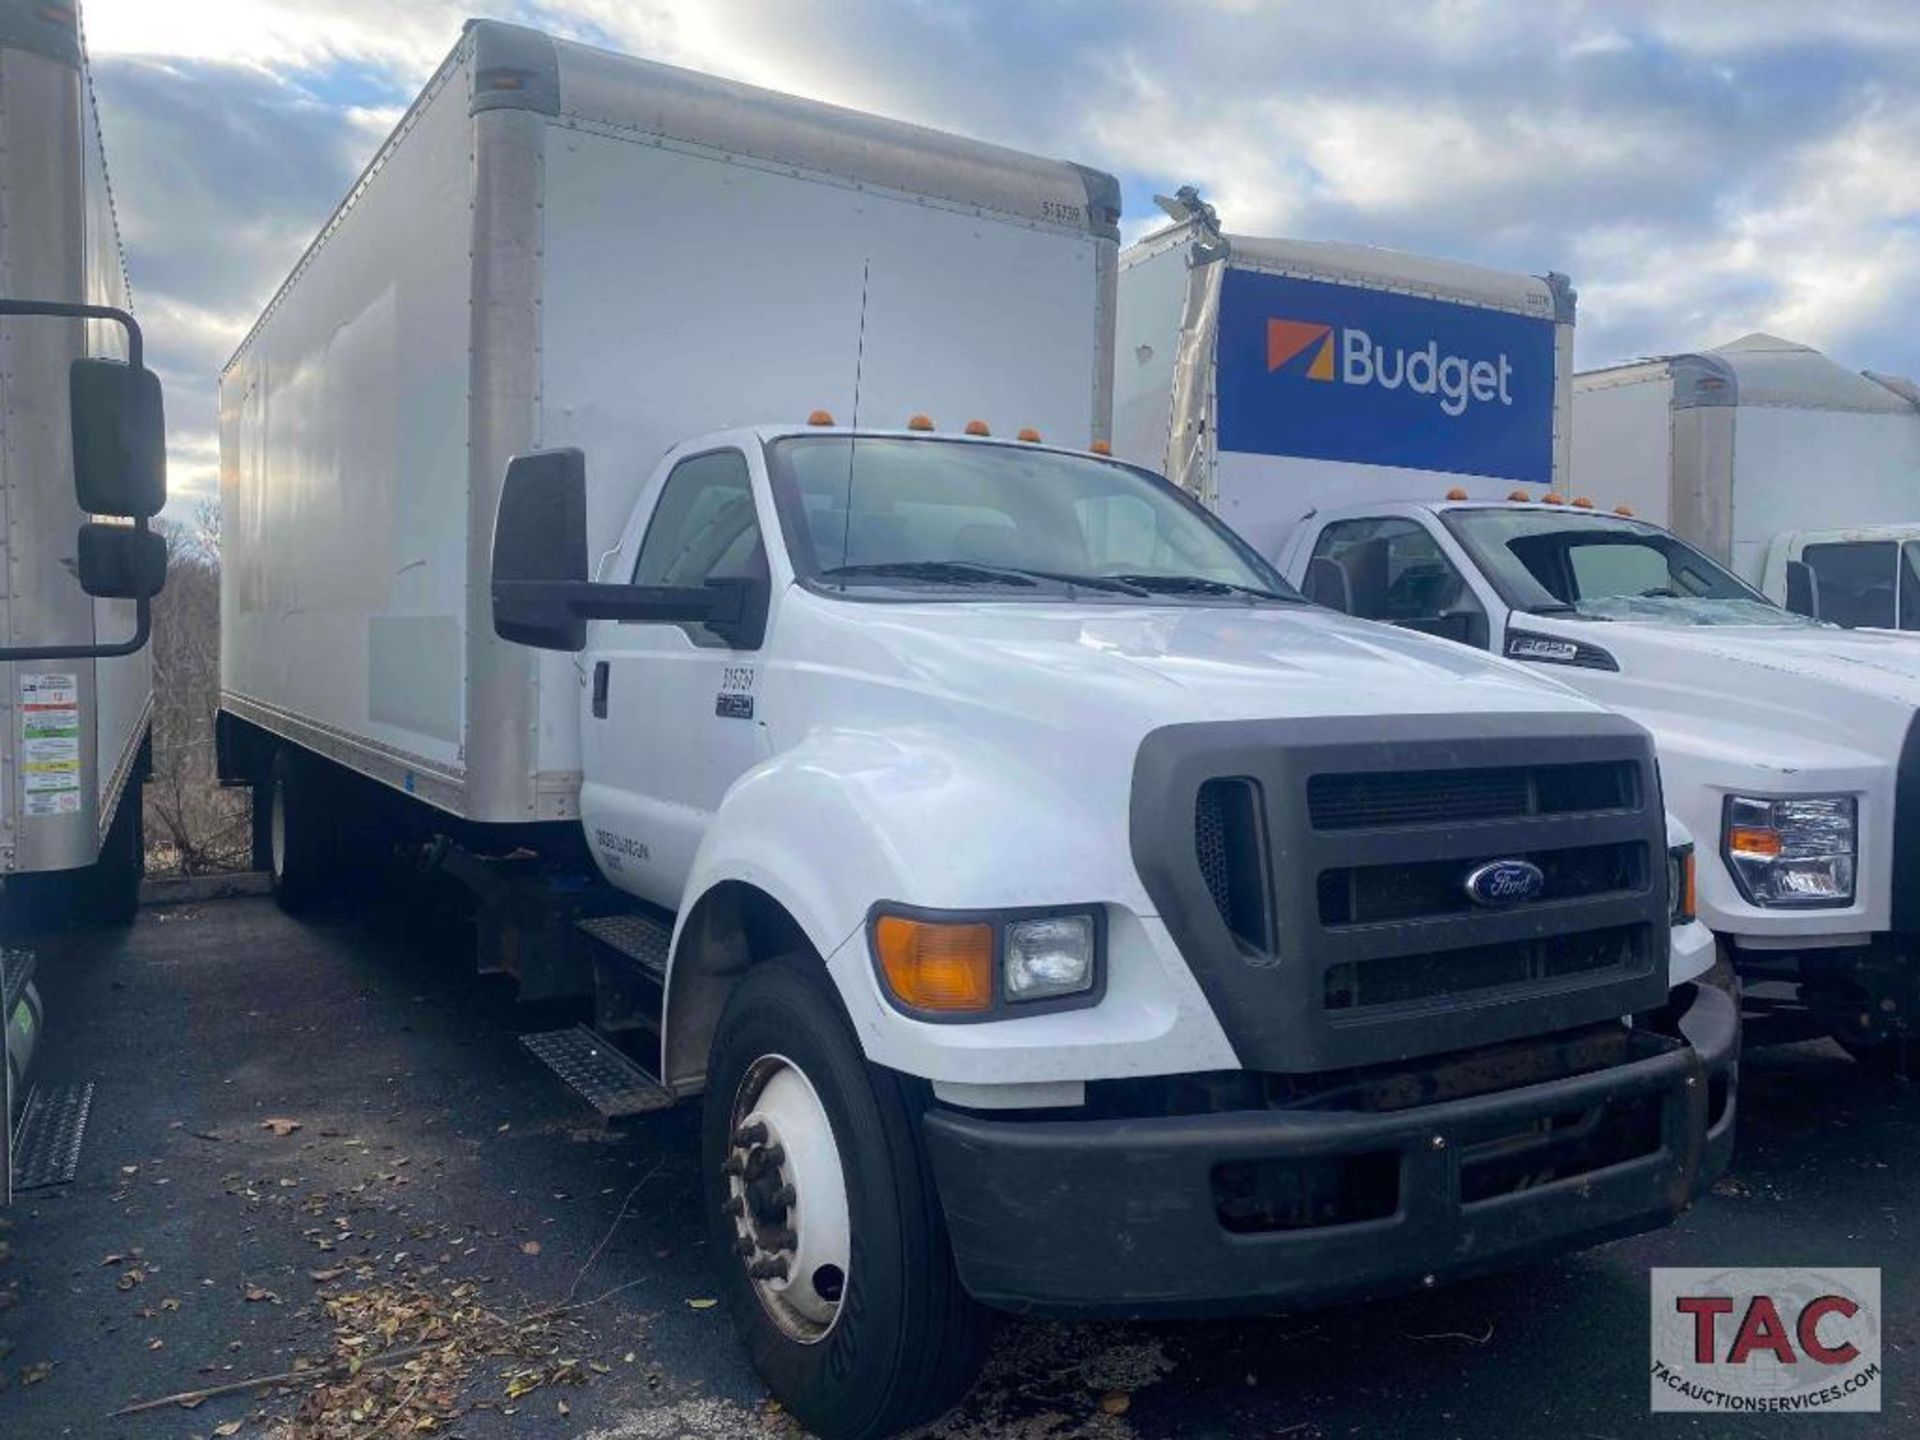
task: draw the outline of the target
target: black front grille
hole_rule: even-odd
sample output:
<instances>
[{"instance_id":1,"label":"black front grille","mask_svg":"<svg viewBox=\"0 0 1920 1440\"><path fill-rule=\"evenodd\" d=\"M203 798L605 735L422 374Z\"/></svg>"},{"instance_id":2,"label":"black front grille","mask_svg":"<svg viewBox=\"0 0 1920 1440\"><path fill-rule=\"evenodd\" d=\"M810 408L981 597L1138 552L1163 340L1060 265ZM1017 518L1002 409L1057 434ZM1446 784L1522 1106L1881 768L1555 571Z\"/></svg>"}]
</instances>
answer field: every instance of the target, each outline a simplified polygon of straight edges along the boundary
<instances>
[{"instance_id":1,"label":"black front grille","mask_svg":"<svg viewBox=\"0 0 1920 1440\"><path fill-rule=\"evenodd\" d=\"M1616 761L1574 764L1425 770L1389 770L1313 775L1308 784L1308 800L1312 827L1323 831L1442 824L1634 808L1639 802L1636 767Z\"/></svg>"},{"instance_id":2,"label":"black front grille","mask_svg":"<svg viewBox=\"0 0 1920 1440\"><path fill-rule=\"evenodd\" d=\"M1454 997L1608 972L1630 974L1645 965L1650 930L1644 925L1627 925L1501 943L1336 964L1325 973L1324 1004L1329 1011L1350 1011L1421 1003L1440 997Z\"/></svg>"},{"instance_id":3,"label":"black front grille","mask_svg":"<svg viewBox=\"0 0 1920 1440\"><path fill-rule=\"evenodd\" d=\"M1329 718L1180 725L1149 734L1137 759L1129 837L1141 879L1246 1067L1274 1072L1309 1073L1497 1044L1658 1007L1666 996L1665 835L1650 739L1637 726L1612 715L1579 713ZM1524 858L1541 868L1545 888L1537 899L1495 908L1471 902L1464 881L1481 863Z\"/></svg>"},{"instance_id":4,"label":"black front grille","mask_svg":"<svg viewBox=\"0 0 1920 1440\"><path fill-rule=\"evenodd\" d=\"M1650 882L1647 847L1643 842L1631 841L1505 856L1487 855L1467 859L1346 867L1322 871L1317 885L1321 923L1330 926L1359 925L1470 913L1476 908L1465 887L1465 878L1477 865L1496 859L1519 858L1539 866L1545 881L1538 903L1644 891Z\"/></svg>"}]
</instances>

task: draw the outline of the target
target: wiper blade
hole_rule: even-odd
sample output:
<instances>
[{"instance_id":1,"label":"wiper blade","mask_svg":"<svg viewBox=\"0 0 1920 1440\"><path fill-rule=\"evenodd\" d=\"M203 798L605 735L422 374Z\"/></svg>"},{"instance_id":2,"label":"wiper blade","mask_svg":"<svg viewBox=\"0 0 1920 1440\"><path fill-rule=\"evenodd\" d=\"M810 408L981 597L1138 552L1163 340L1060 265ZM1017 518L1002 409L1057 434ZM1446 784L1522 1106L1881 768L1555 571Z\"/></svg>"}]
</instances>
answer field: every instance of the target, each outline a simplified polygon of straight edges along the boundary
<instances>
[{"instance_id":1,"label":"wiper blade","mask_svg":"<svg viewBox=\"0 0 1920 1440\"><path fill-rule=\"evenodd\" d=\"M1233 594L1293 603L1304 603L1304 597L1247 585L1199 576L1182 576L1126 574L1116 578L1149 593L1172 594L1200 594L1223 595Z\"/></svg>"},{"instance_id":2,"label":"wiper blade","mask_svg":"<svg viewBox=\"0 0 1920 1440\"><path fill-rule=\"evenodd\" d=\"M1010 584L1032 586L1036 581L1020 573L995 567L956 561L900 561L841 566L821 572L821 579L838 579L862 577L915 579L944 584L962 585Z\"/></svg>"},{"instance_id":3,"label":"wiper blade","mask_svg":"<svg viewBox=\"0 0 1920 1440\"><path fill-rule=\"evenodd\" d=\"M1577 607L1568 603L1556 601L1548 601L1526 607L1525 613L1536 615L1579 614Z\"/></svg>"}]
</instances>

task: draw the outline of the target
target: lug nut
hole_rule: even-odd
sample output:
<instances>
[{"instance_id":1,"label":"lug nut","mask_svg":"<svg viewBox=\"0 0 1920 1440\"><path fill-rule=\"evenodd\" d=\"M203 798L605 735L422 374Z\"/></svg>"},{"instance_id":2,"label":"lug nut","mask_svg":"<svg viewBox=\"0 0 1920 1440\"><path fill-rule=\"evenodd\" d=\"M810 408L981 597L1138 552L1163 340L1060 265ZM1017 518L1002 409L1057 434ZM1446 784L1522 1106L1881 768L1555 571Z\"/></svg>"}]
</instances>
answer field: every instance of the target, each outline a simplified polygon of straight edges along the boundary
<instances>
[{"instance_id":1,"label":"lug nut","mask_svg":"<svg viewBox=\"0 0 1920 1440\"><path fill-rule=\"evenodd\" d=\"M743 1258L750 1258L755 1252L757 1247L754 1241L744 1236L736 1238L735 1247L736 1253Z\"/></svg>"},{"instance_id":2,"label":"lug nut","mask_svg":"<svg viewBox=\"0 0 1920 1440\"><path fill-rule=\"evenodd\" d=\"M732 1218L740 1218L744 1213L744 1203L740 1197L733 1196L723 1203L723 1213Z\"/></svg>"},{"instance_id":3,"label":"lug nut","mask_svg":"<svg viewBox=\"0 0 1920 1440\"><path fill-rule=\"evenodd\" d=\"M796 1249L798 1244L798 1237L795 1231L784 1228L770 1233L767 1237L770 1249L782 1251L790 1251Z\"/></svg>"},{"instance_id":4,"label":"lug nut","mask_svg":"<svg viewBox=\"0 0 1920 1440\"><path fill-rule=\"evenodd\" d=\"M765 1144L768 1132L764 1123L756 1121L742 1126L734 1134L734 1144L744 1147Z\"/></svg>"},{"instance_id":5,"label":"lug nut","mask_svg":"<svg viewBox=\"0 0 1920 1440\"><path fill-rule=\"evenodd\" d=\"M767 1259L755 1261L747 1267L750 1278L757 1280L784 1279L788 1277L788 1261L783 1257L774 1257Z\"/></svg>"},{"instance_id":6,"label":"lug nut","mask_svg":"<svg viewBox=\"0 0 1920 1440\"><path fill-rule=\"evenodd\" d=\"M792 1185L782 1185L773 1196L775 1204L784 1208L789 1208L795 1205L797 1201L797 1193Z\"/></svg>"},{"instance_id":7,"label":"lug nut","mask_svg":"<svg viewBox=\"0 0 1920 1440\"><path fill-rule=\"evenodd\" d=\"M740 1177L744 1175L746 1167L740 1157L736 1155L730 1155L723 1164L723 1173L730 1177Z\"/></svg>"},{"instance_id":8,"label":"lug nut","mask_svg":"<svg viewBox=\"0 0 1920 1440\"><path fill-rule=\"evenodd\" d=\"M1446 1149L1448 1142L1444 1136L1437 1134L1431 1137L1430 1146L1435 1151L1442 1151Z\"/></svg>"}]
</instances>

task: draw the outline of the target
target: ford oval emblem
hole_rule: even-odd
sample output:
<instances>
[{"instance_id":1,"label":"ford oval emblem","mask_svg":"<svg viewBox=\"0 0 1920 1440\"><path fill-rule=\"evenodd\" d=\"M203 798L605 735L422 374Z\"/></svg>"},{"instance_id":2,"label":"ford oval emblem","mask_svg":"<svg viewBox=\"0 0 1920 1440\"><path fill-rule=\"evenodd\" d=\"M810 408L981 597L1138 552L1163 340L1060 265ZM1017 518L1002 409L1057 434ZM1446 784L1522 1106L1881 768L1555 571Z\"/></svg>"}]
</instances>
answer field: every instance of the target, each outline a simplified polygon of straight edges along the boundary
<instances>
[{"instance_id":1,"label":"ford oval emblem","mask_svg":"<svg viewBox=\"0 0 1920 1440\"><path fill-rule=\"evenodd\" d=\"M1539 899L1546 880L1540 868L1529 861L1517 859L1502 859L1488 862L1472 870L1465 878L1464 887L1469 898L1480 906L1503 907Z\"/></svg>"}]
</instances>

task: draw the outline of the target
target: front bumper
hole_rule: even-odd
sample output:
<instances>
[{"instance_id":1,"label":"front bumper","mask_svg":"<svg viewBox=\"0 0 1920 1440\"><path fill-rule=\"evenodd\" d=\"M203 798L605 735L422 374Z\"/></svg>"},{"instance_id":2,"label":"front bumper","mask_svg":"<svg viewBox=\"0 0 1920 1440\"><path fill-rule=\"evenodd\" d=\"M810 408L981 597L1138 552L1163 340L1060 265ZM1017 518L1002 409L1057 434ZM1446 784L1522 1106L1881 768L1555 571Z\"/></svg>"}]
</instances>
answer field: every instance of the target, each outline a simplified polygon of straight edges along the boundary
<instances>
[{"instance_id":1,"label":"front bumper","mask_svg":"<svg viewBox=\"0 0 1920 1440\"><path fill-rule=\"evenodd\" d=\"M1724 1170L1733 1144L1739 1020L1730 996L1701 986L1677 1021L1684 1040L1663 1053L1567 1078L1392 1111L1250 1110L1138 1119L1012 1121L935 1108L923 1124L963 1284L983 1303L1021 1312L1082 1315L1214 1314L1299 1308L1406 1289L1592 1244L1668 1223ZM1253 1231L1228 1228L1219 1200L1219 1168L1291 1162L1347 1175L1398 1173L1389 1213L1357 1220ZM1529 1148L1558 1145L1628 1114L1642 1118L1650 1138L1628 1158L1536 1185L1526 1181ZM1496 1172L1515 1181L1487 1194L1484 1176Z\"/></svg>"}]
</instances>

